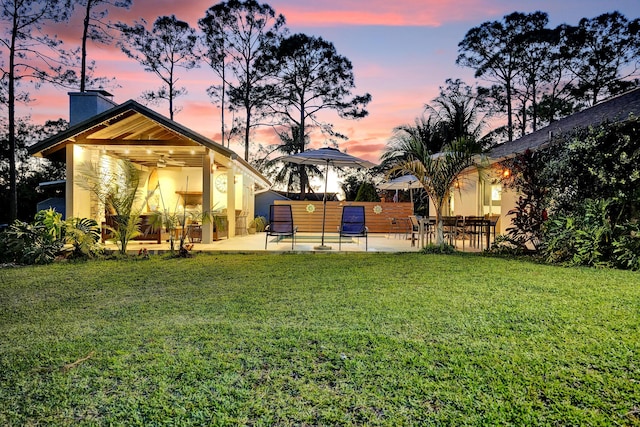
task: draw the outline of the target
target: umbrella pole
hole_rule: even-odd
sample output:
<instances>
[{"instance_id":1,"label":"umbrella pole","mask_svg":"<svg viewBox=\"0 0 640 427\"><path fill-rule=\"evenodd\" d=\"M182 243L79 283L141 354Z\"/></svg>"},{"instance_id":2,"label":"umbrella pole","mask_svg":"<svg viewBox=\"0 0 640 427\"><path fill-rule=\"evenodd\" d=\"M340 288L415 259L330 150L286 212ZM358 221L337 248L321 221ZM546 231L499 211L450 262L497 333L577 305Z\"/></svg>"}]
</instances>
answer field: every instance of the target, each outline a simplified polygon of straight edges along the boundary
<instances>
[{"instance_id":1,"label":"umbrella pole","mask_svg":"<svg viewBox=\"0 0 640 427\"><path fill-rule=\"evenodd\" d=\"M325 230L326 211L327 195L328 169L329 171L329 161L327 160L325 175L325 186L323 198L323 215L322 226L321 245L313 248L319 250L329 250L332 248L329 246L325 246L324 242Z\"/></svg>"}]
</instances>

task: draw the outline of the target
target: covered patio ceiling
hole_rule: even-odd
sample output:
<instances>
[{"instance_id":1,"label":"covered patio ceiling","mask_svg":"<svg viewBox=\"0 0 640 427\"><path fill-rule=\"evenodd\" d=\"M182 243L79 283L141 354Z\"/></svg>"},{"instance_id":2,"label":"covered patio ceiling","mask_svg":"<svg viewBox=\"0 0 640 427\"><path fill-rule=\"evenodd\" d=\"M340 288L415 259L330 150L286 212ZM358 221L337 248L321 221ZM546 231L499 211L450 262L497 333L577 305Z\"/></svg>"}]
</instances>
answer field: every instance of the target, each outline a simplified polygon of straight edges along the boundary
<instances>
[{"instance_id":1,"label":"covered patio ceiling","mask_svg":"<svg viewBox=\"0 0 640 427\"><path fill-rule=\"evenodd\" d=\"M117 158L125 159L150 167L191 167L202 168L203 158L206 154L206 149L200 144L171 129L165 127L137 112L131 110L118 117L87 130L76 136L75 143L88 148L98 148L104 153Z\"/></svg>"},{"instance_id":2,"label":"covered patio ceiling","mask_svg":"<svg viewBox=\"0 0 640 427\"><path fill-rule=\"evenodd\" d=\"M261 173L231 150L155 112L133 100L130 100L74 125L63 131L29 147L29 153L35 156L63 162L67 161L67 145L77 145L93 151L98 151L116 158L127 159L147 167L181 167L204 168L208 163L206 156L212 156L216 166L228 168L236 164L241 170L250 174L258 187L268 188L271 184Z\"/></svg>"}]
</instances>

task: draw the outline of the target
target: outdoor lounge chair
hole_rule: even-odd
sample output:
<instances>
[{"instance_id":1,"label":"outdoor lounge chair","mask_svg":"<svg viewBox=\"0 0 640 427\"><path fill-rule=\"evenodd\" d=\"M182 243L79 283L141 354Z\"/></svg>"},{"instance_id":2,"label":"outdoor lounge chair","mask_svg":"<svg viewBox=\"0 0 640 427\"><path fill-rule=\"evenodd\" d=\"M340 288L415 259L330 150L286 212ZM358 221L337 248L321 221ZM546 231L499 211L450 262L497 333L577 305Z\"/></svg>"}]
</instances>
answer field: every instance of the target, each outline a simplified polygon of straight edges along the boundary
<instances>
[{"instance_id":1,"label":"outdoor lounge chair","mask_svg":"<svg viewBox=\"0 0 640 427\"><path fill-rule=\"evenodd\" d=\"M339 249L340 251L342 237L365 237L365 250L368 251L368 229L365 224L365 210L364 206L343 206L341 224L339 228Z\"/></svg>"},{"instance_id":2,"label":"outdoor lounge chair","mask_svg":"<svg viewBox=\"0 0 640 427\"><path fill-rule=\"evenodd\" d=\"M292 251L294 247L295 237L298 228L294 226L291 205L270 205L270 222L265 229L266 238L265 243L265 249L266 251L269 236L276 236L280 238L285 237L291 237L292 243Z\"/></svg>"}]
</instances>

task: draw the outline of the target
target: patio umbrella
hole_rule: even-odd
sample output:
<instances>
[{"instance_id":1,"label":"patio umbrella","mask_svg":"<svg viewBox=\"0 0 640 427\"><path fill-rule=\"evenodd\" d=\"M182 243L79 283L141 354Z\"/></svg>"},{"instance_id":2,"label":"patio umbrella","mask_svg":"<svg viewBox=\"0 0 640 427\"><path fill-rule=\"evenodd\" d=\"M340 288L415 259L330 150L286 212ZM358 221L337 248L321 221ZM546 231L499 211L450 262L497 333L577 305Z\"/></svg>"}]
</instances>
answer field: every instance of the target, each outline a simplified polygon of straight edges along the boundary
<instances>
[{"instance_id":1,"label":"patio umbrella","mask_svg":"<svg viewBox=\"0 0 640 427\"><path fill-rule=\"evenodd\" d=\"M384 190L409 190L410 192L411 203L413 203L413 198L412 189L422 188L422 185L418 179L413 175L410 174L397 177L381 184L377 185L377 188Z\"/></svg>"},{"instance_id":2,"label":"patio umbrella","mask_svg":"<svg viewBox=\"0 0 640 427\"><path fill-rule=\"evenodd\" d=\"M332 248L324 245L325 224L326 214L326 198L327 190L328 172L330 166L339 167L370 168L376 165L366 160L361 159L342 152L334 148L325 147L317 150L307 150L303 152L291 155L281 157L277 160L303 165L326 165L325 178L325 189L323 199L322 241L320 246L316 246L315 249L324 250Z\"/></svg>"}]
</instances>

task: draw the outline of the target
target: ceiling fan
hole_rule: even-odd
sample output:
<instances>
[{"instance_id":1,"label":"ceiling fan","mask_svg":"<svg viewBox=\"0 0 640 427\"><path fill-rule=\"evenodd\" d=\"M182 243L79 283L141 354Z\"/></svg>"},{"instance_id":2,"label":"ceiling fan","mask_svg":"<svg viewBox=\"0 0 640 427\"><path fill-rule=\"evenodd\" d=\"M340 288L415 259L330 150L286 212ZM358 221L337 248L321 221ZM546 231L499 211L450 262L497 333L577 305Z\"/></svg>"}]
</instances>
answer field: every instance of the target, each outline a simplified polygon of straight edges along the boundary
<instances>
[{"instance_id":1,"label":"ceiling fan","mask_svg":"<svg viewBox=\"0 0 640 427\"><path fill-rule=\"evenodd\" d=\"M174 160L170 158L167 156L166 158L164 154L161 154L160 157L157 162L156 166L159 168L163 168L169 166L177 166L181 167L185 165L185 162Z\"/></svg>"}]
</instances>

